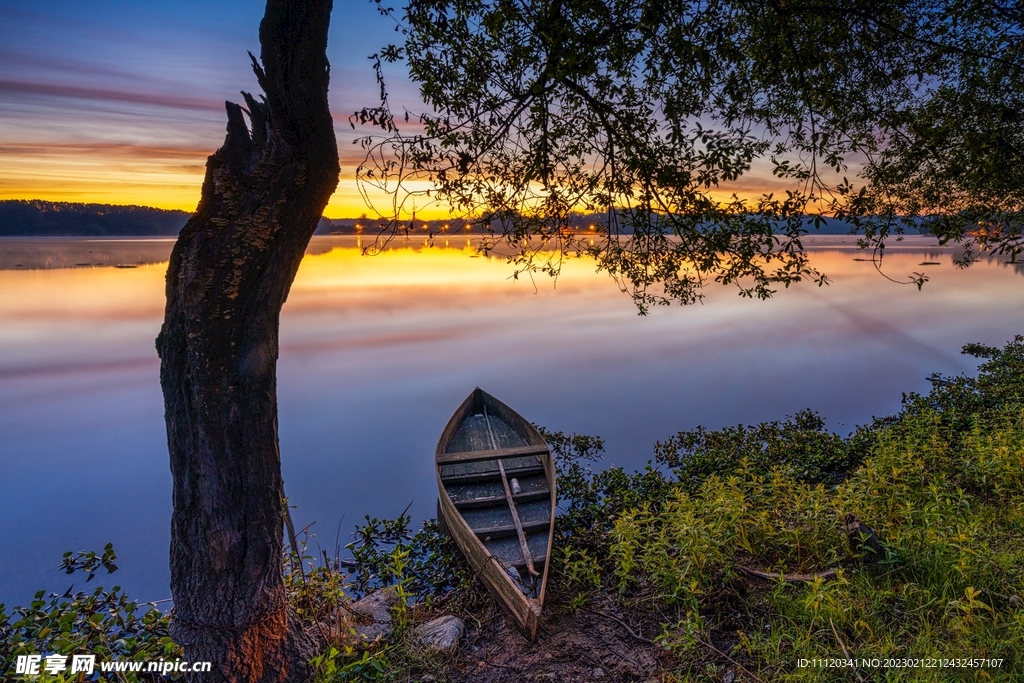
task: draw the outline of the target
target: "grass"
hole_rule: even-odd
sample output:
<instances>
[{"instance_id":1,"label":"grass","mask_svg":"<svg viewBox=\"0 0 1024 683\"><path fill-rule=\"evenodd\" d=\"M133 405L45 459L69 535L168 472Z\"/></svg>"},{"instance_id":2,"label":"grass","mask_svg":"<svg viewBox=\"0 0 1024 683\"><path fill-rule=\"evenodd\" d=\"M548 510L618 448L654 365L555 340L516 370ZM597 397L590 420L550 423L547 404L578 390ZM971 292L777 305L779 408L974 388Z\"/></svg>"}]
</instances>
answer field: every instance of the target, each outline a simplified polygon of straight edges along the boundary
<instances>
[{"instance_id":1,"label":"grass","mask_svg":"<svg viewBox=\"0 0 1024 683\"><path fill-rule=\"evenodd\" d=\"M560 547L560 579L575 582L583 592L595 586L595 568L600 568L600 585L616 589L622 601L668 611L661 642L680 656L679 680L720 680L685 666L707 642L723 642L763 680L792 681L861 680L1006 680L1024 673L1024 464L1024 341L1019 337L1005 348L966 347L988 359L977 378L937 379L929 396L908 395L900 415L868 425L846 440L822 433L822 424L806 413L789 422L683 434L657 447L657 465L672 471L659 479L657 466L640 475L570 472L577 495L569 510L588 523L569 530ZM796 666L798 659L848 659L962 658L1001 659L1000 667L927 669L843 670ZM851 548L839 520L851 511L875 529L886 545L883 562L865 562ZM833 576L807 581L750 582L741 566L788 574L839 568Z\"/></svg>"},{"instance_id":2,"label":"grass","mask_svg":"<svg viewBox=\"0 0 1024 683\"><path fill-rule=\"evenodd\" d=\"M1024 612L1010 596L1024 594L1024 496L1018 480L1024 469L1024 412L1007 415L988 431L977 423L956 449L943 437L941 416L925 410L883 430L871 455L843 482L833 488L799 481L777 467L764 474L751 470L744 458L728 477L710 476L693 495L681 487L655 509L646 504L624 512L615 521L604 565L610 569L608 578L625 597L679 606L682 626L666 625L666 643L688 642L680 631L696 627L707 639L723 620L712 597L739 577L739 565L770 569L779 573L807 573L840 566L835 577L799 583L782 582L753 594L744 602L745 622L736 630L740 649L769 680L815 681L842 678L835 672L795 668L797 658L1002 658L1000 670L890 671L887 680L984 680L993 674L1024 670ZM891 556L877 570L863 564L851 552L838 520L850 510L871 524L889 547Z\"/></svg>"}]
</instances>

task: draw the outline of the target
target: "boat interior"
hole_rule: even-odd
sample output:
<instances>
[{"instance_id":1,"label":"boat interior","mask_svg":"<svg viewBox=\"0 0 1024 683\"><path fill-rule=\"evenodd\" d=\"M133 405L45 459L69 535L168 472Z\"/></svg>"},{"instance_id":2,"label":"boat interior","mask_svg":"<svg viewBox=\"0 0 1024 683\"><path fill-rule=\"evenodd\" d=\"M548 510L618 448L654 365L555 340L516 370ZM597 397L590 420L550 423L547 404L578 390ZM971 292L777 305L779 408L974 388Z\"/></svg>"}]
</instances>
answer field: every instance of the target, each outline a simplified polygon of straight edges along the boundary
<instances>
[{"instance_id":1,"label":"boat interior","mask_svg":"<svg viewBox=\"0 0 1024 683\"><path fill-rule=\"evenodd\" d=\"M528 598L538 598L547 558L552 505L552 492L541 456L547 453L547 447L538 436L533 443L501 416L504 406L490 405L483 395L474 401L442 455L438 455L439 474L444 487L459 513L489 552L499 560L512 580Z\"/></svg>"}]
</instances>

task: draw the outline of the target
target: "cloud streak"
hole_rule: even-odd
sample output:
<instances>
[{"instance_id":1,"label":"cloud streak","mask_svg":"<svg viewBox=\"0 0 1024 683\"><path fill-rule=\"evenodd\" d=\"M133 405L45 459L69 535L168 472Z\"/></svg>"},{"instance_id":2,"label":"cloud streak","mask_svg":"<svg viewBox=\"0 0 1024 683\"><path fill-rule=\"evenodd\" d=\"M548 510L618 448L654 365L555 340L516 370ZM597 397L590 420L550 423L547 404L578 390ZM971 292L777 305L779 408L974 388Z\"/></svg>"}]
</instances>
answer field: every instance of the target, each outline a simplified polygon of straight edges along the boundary
<instances>
[{"instance_id":1,"label":"cloud streak","mask_svg":"<svg viewBox=\"0 0 1024 683\"><path fill-rule=\"evenodd\" d=\"M23 155L36 157L40 155L55 154L59 155L70 154L104 155L146 159L151 159L204 160L214 151L207 148L164 145L148 145L117 142L72 142L48 144L28 143L16 143L0 144L0 156L15 155Z\"/></svg>"},{"instance_id":2,"label":"cloud streak","mask_svg":"<svg viewBox=\"0 0 1024 683\"><path fill-rule=\"evenodd\" d=\"M5 367L0 367L0 378L7 381L28 380L35 380L85 374L106 377L114 373L123 372L136 372L142 370L152 371L159 367L159 362L157 358L137 358L100 361L84 361L65 363L55 363L49 362L32 365Z\"/></svg>"},{"instance_id":3,"label":"cloud streak","mask_svg":"<svg viewBox=\"0 0 1024 683\"><path fill-rule=\"evenodd\" d=\"M70 98L106 102L122 102L179 109L206 111L224 111L224 103L208 98L199 98L174 94L161 94L74 86L65 84L35 83L6 80L0 80L0 96L8 96L24 94L61 98Z\"/></svg>"}]
</instances>

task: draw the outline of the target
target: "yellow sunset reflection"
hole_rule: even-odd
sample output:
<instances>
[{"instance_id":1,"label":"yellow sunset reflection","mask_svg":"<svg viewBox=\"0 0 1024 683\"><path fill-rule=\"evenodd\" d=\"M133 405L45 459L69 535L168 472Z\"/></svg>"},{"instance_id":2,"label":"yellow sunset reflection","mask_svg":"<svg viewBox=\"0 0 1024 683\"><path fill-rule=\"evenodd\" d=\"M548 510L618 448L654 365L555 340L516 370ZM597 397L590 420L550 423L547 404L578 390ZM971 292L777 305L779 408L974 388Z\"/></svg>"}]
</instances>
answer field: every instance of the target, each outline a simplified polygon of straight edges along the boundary
<instances>
[{"instance_id":1,"label":"yellow sunset reflection","mask_svg":"<svg viewBox=\"0 0 1024 683\"><path fill-rule=\"evenodd\" d=\"M684 429L778 420L810 406L840 432L899 409L901 391L928 391L928 374L972 372L977 362L959 352L968 341L998 346L1019 333L1024 294L1018 268L993 259L958 271L950 253L919 239L888 248L883 270L894 279L922 270L932 277L922 291L885 280L847 238L808 238L812 263L832 277L829 288L800 283L765 303L739 298L734 287L709 286L705 305L653 309L641 318L629 298L589 259L568 259L559 278L511 279L514 267L502 258L477 255L461 231L447 241L395 240L376 256L362 255L373 237L314 237L282 313L278 383L281 460L290 498L308 521L396 515L414 500L410 513L420 519L434 515L433 446L452 409L478 385L546 428L604 437L610 462L631 469L644 466L654 442ZM79 491L128 491L138 493L138 532L147 542L165 532L171 498L158 359L153 345L163 317L164 279L171 240L0 239L0 431L8 469L23 472L9 491L30 501L50 500L54 482L74 482ZM54 529L68 519L87 519L107 539L124 530L122 502L107 516L83 517L101 506L82 506L78 495L43 511L32 501L15 509L48 516ZM60 537L53 553L75 543ZM25 537L24 544L40 544L37 534Z\"/></svg>"},{"instance_id":2,"label":"yellow sunset reflection","mask_svg":"<svg viewBox=\"0 0 1024 683\"><path fill-rule=\"evenodd\" d=\"M516 268L501 255L477 253L477 239L396 239L380 245L378 254L366 255L363 248L374 246L373 237L314 237L299 271L284 313L313 305L318 296L328 298L320 304L334 306L381 296L381 305L392 309L431 298L476 300L494 296L536 302L538 297L579 295L607 300L607 305L631 317L636 311L607 274L597 272L592 258L564 258L557 281L543 274L512 279ZM157 319L162 314L165 262L173 243L169 240L21 240L7 244L0 262L0 319L86 318L95 320L133 318ZM810 298L827 297L831 302L853 298L870 307L872 299L903 302L910 308L932 300L990 299L993 289L1021 268L990 259L963 271L953 267L952 251L916 238L889 247L881 271L898 281L915 272L925 272L931 279L919 294L913 286L899 286L883 278L865 253L856 249L847 237L806 237L813 265L828 275L833 285L822 290L806 282L781 291L767 307L801 306ZM756 316L757 306L736 298L734 288L711 285L704 294L727 310L737 306Z\"/></svg>"}]
</instances>

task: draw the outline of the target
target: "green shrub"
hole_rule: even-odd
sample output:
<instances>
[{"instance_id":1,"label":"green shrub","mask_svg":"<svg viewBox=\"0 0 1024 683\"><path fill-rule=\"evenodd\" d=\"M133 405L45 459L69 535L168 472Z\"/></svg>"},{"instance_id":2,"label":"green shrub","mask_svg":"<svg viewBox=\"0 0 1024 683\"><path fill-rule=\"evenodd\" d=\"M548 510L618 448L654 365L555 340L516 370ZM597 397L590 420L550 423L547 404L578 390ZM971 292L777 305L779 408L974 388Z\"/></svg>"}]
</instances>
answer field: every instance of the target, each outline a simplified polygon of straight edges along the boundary
<instances>
[{"instance_id":1,"label":"green shrub","mask_svg":"<svg viewBox=\"0 0 1024 683\"><path fill-rule=\"evenodd\" d=\"M765 473L780 467L787 476L803 482L833 484L844 479L850 469L862 460L864 452L857 441L850 441L825 430L824 420L814 411L805 410L782 422L769 422L747 427L740 425L719 430L708 430L700 426L691 431L681 432L666 441L655 444L655 461L670 467L681 485L691 492L697 491L705 480L712 475L724 477L736 471L744 459L756 471Z\"/></svg>"},{"instance_id":2,"label":"green shrub","mask_svg":"<svg viewBox=\"0 0 1024 683\"><path fill-rule=\"evenodd\" d=\"M14 608L9 614L0 603L0 672L6 680L15 680L15 661L19 655L74 654L93 654L97 662L113 660L125 661L166 660L180 659L184 652L169 638L169 616L149 604L141 604L129 599L118 585L109 590L99 586L91 592L73 592L73 586L61 595L39 591L28 606ZM61 566L68 574L85 573L87 582L93 579L98 568L102 565L110 574L117 569L112 545L108 544L101 555L94 552L65 553ZM154 674L123 673L107 674L111 680L134 682L154 679ZM37 682L82 680L83 675L65 673L56 677L45 675L24 678ZM167 678L155 676L161 680L176 680L181 675L172 674ZM102 677L97 666L96 675Z\"/></svg>"},{"instance_id":3,"label":"green shrub","mask_svg":"<svg viewBox=\"0 0 1024 683\"><path fill-rule=\"evenodd\" d=\"M845 438L825 432L821 418L806 411L786 421L714 431L698 428L656 445L656 463L636 475L614 470L595 473L572 459L573 453L600 454L600 440L561 436L560 491L564 508L561 573L581 589L599 578L603 588L615 589L625 602L654 605L667 615L659 642L679 657L694 659L712 630L721 630L720 615L738 608L720 606L745 566L800 578L756 583L742 601L736 656L746 656L771 680L855 680L850 673L795 667L796 658L972 657L1002 659L1000 669L886 670L886 680L990 680L1024 670L1024 489L1024 339L1018 337L1002 350L968 345L964 350L986 358L977 378L935 379L929 395L906 394L900 414L874 421ZM877 531L886 553L883 563L864 562L850 546L841 519L851 512ZM662 464L671 468L672 478L660 473ZM835 570L807 581L810 573Z\"/></svg>"}]
</instances>

